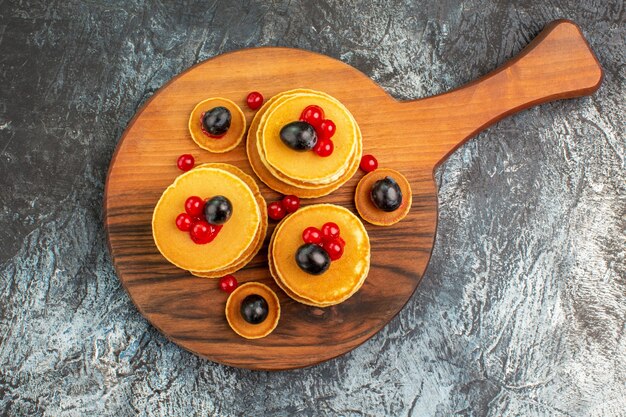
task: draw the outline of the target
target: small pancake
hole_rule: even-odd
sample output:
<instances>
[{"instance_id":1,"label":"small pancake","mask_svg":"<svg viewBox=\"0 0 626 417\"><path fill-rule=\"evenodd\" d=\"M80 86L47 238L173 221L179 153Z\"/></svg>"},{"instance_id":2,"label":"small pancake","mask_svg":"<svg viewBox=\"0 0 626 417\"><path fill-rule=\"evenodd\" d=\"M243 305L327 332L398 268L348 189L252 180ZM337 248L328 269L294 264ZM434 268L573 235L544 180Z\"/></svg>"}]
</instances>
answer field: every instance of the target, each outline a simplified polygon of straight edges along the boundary
<instances>
[{"instance_id":1,"label":"small pancake","mask_svg":"<svg viewBox=\"0 0 626 417\"><path fill-rule=\"evenodd\" d=\"M190 134L195 143L200 147L214 153L225 153L235 148L241 141L244 135L246 128L246 119L240 107L230 100L223 98L209 98L197 104L191 113L188 124ZM231 114L231 124L228 130L224 136L217 138L210 137L202 131L202 127L201 116L207 111L220 106L227 108Z\"/></svg>"},{"instance_id":2,"label":"small pancake","mask_svg":"<svg viewBox=\"0 0 626 417\"><path fill-rule=\"evenodd\" d=\"M362 151L362 144L360 131L357 125L356 126L359 139L357 143L358 147L356 151L351 165L343 177L335 183L329 185L316 187L310 189L302 187L302 188L289 184L275 177L261 161L257 148L256 131L258 131L260 121L264 113L274 101L285 95L301 92L307 92L312 90L291 90L277 95L273 97L264 104L254 117L249 130L246 146L247 155L252 168L257 176L269 187L274 190L285 195L292 194L296 195L301 198L315 198L324 196L334 191L350 179L356 172L358 168Z\"/></svg>"},{"instance_id":3,"label":"small pancake","mask_svg":"<svg viewBox=\"0 0 626 417\"><path fill-rule=\"evenodd\" d=\"M362 286L369 272L370 260L370 245L369 238L365 229L359 218L345 208L329 204L319 204L304 207L284 219L276 230L272 250L274 272L283 286L301 299L305 299L315 305L333 305L341 303L350 297ZM341 234L346 243L343 256L339 259L332 262L328 270L320 275L311 275L301 270L295 260L295 255L299 247L304 244L302 240L302 232L306 227L313 226L320 228L328 221L332 221L338 224Z\"/></svg>"},{"instance_id":4,"label":"small pancake","mask_svg":"<svg viewBox=\"0 0 626 417\"><path fill-rule=\"evenodd\" d=\"M162 255L173 264L182 269L203 272L219 270L229 267L245 253L253 242L261 221L261 212L253 193L243 180L229 172L212 167L200 167L189 171L179 176L163 193L154 210L152 221L152 230L155 243ZM233 214L213 241L207 244L197 244L192 241L188 232L182 232L176 227L175 219L184 209L184 204L187 198L194 195L204 198L217 195L223 195L230 200L233 206Z\"/></svg>"},{"instance_id":5,"label":"small pancake","mask_svg":"<svg viewBox=\"0 0 626 417\"><path fill-rule=\"evenodd\" d=\"M220 278L226 275L234 273L249 263L256 255L263 245L267 231L268 223L267 208L265 200L262 196L258 187L254 179L235 166L229 164L217 163L206 163L195 167L213 167L225 170L237 176L247 184L253 192L261 213L261 222L256 234L253 242L248 250L242 255L238 261L224 269L208 272L204 272L190 271L192 275L205 278Z\"/></svg>"},{"instance_id":6,"label":"small pancake","mask_svg":"<svg viewBox=\"0 0 626 417\"><path fill-rule=\"evenodd\" d=\"M356 121L342 103L327 94L317 92L293 94L281 97L270 105L265 111L258 128L257 135L257 146L262 162L274 176L287 183L298 186L302 184L319 185L327 185L336 181L344 175L356 150L360 135L357 134ZM337 127L337 131L333 137L334 151L330 156L323 158L312 152L297 152L285 145L280 138L280 130L287 124L298 119L303 109L312 104L320 106L324 110L326 117L334 121Z\"/></svg>"},{"instance_id":7,"label":"small pancake","mask_svg":"<svg viewBox=\"0 0 626 417\"><path fill-rule=\"evenodd\" d=\"M390 226L400 221L407 215L410 210L412 202L412 194L409 182L402 174L394 170L385 168L381 168L371 172L364 176L359 182L355 191L355 201L356 209L364 220L374 225L383 226ZM371 189L376 182L388 176L392 178L399 184L402 194L402 202L399 208L391 212L384 211L375 206L371 200L370 195Z\"/></svg>"},{"instance_id":8,"label":"small pancake","mask_svg":"<svg viewBox=\"0 0 626 417\"><path fill-rule=\"evenodd\" d=\"M275 293L266 285L256 282L248 282L236 288L229 296L226 304L225 311L226 318L233 331L243 337L249 339L256 339L264 337L270 334L276 327L280 318L281 309L279 300ZM240 312L241 302L249 295L257 294L265 299L268 305L268 315L263 322L256 324L251 324L244 320Z\"/></svg>"}]
</instances>

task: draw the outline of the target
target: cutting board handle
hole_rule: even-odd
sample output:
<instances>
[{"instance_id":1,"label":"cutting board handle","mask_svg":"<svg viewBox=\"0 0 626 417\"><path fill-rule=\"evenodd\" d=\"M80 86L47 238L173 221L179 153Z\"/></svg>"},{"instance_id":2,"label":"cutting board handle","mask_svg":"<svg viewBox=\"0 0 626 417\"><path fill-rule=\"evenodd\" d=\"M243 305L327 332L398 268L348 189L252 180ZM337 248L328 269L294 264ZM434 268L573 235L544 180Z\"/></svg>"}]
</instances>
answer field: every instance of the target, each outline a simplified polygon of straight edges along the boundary
<instances>
[{"instance_id":1,"label":"cutting board handle","mask_svg":"<svg viewBox=\"0 0 626 417\"><path fill-rule=\"evenodd\" d=\"M568 20L558 20L551 23L518 55L494 71L473 82L453 91L426 99L402 103L419 107L411 110L421 112L424 117L436 117L438 121L444 119L443 123L438 123L439 132L434 133L432 140L439 153L437 157L440 163L464 142L488 126L513 113L539 104L554 100L584 96L595 92L600 86L603 76L602 68L576 24Z\"/></svg>"}]
</instances>

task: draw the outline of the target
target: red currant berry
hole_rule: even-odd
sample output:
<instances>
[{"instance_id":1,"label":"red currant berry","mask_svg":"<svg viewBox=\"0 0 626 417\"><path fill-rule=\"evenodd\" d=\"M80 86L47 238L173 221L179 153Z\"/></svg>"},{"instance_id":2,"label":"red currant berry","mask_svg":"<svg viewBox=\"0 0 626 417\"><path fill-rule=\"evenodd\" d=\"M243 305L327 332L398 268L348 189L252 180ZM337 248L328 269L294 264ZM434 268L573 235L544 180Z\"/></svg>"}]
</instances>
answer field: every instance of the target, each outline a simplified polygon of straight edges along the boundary
<instances>
[{"instance_id":1,"label":"red currant berry","mask_svg":"<svg viewBox=\"0 0 626 417\"><path fill-rule=\"evenodd\" d=\"M194 223L190 231L190 235L192 240L197 244L205 244L210 242L216 237L215 228L212 228L208 222L204 221L200 221L195 223Z\"/></svg>"},{"instance_id":2,"label":"red currant berry","mask_svg":"<svg viewBox=\"0 0 626 417\"><path fill-rule=\"evenodd\" d=\"M360 168L365 172L371 172L377 169L378 167L378 162L376 158L372 155L370 154L366 154L368 155L363 155L363 156L360 163Z\"/></svg>"},{"instance_id":3,"label":"red currant berry","mask_svg":"<svg viewBox=\"0 0 626 417\"><path fill-rule=\"evenodd\" d=\"M339 235L336 239L335 237L335 241L339 243L342 247L343 248L345 248L346 243L344 239L340 236Z\"/></svg>"},{"instance_id":4,"label":"red currant berry","mask_svg":"<svg viewBox=\"0 0 626 417\"><path fill-rule=\"evenodd\" d=\"M331 222L326 222L322 227L321 231L324 238L329 238L334 239L340 236L340 230L339 226L335 223Z\"/></svg>"},{"instance_id":5,"label":"red currant berry","mask_svg":"<svg viewBox=\"0 0 626 417\"><path fill-rule=\"evenodd\" d=\"M195 162L194 157L190 154L183 154L178 158L177 163L177 167L181 170L185 172L188 171L194 167Z\"/></svg>"},{"instance_id":6,"label":"red currant berry","mask_svg":"<svg viewBox=\"0 0 626 417\"><path fill-rule=\"evenodd\" d=\"M333 135L334 135L336 131L336 127L333 121L329 119L324 119L321 123L316 131L317 132L319 137L323 139L331 139Z\"/></svg>"},{"instance_id":7,"label":"red currant berry","mask_svg":"<svg viewBox=\"0 0 626 417\"><path fill-rule=\"evenodd\" d=\"M249 93L246 100L247 104L250 109L255 110L259 108L262 104L264 99L261 93L254 91Z\"/></svg>"},{"instance_id":8,"label":"red currant berry","mask_svg":"<svg viewBox=\"0 0 626 417\"><path fill-rule=\"evenodd\" d=\"M273 202L268 205L268 214L271 219L276 220L280 220L285 217L287 213L285 209L281 203L279 202Z\"/></svg>"},{"instance_id":9,"label":"red currant berry","mask_svg":"<svg viewBox=\"0 0 626 417\"><path fill-rule=\"evenodd\" d=\"M216 225L210 224L211 231L212 235L213 235L211 240L214 240L222 229L223 227L223 225Z\"/></svg>"},{"instance_id":10,"label":"red currant berry","mask_svg":"<svg viewBox=\"0 0 626 417\"><path fill-rule=\"evenodd\" d=\"M332 261L340 259L344 252L344 248L336 239L332 240L324 241L323 246Z\"/></svg>"},{"instance_id":11,"label":"red currant berry","mask_svg":"<svg viewBox=\"0 0 626 417\"><path fill-rule=\"evenodd\" d=\"M318 228L314 227L308 227L303 231L302 238L305 243L320 244L322 241L322 233Z\"/></svg>"},{"instance_id":12,"label":"red currant berry","mask_svg":"<svg viewBox=\"0 0 626 417\"><path fill-rule=\"evenodd\" d=\"M196 217L200 217L202 216L205 203L200 197L196 196L192 196L187 199L185 203L185 211L190 215Z\"/></svg>"},{"instance_id":13,"label":"red currant berry","mask_svg":"<svg viewBox=\"0 0 626 417\"><path fill-rule=\"evenodd\" d=\"M301 114L300 119L302 121L304 121L310 124L315 128L319 127L324 119L324 112L322 108L316 105L310 105L305 108Z\"/></svg>"},{"instance_id":14,"label":"red currant berry","mask_svg":"<svg viewBox=\"0 0 626 417\"><path fill-rule=\"evenodd\" d=\"M294 195L288 195L284 196L281 202L284 208L287 212L288 213L292 213L298 210L300 206L300 201L298 197Z\"/></svg>"},{"instance_id":15,"label":"red currant berry","mask_svg":"<svg viewBox=\"0 0 626 417\"><path fill-rule=\"evenodd\" d=\"M238 285L238 283L236 279L233 275L227 275L221 278L220 277L219 283L220 289L225 292L230 293L236 289Z\"/></svg>"},{"instance_id":16,"label":"red currant berry","mask_svg":"<svg viewBox=\"0 0 626 417\"><path fill-rule=\"evenodd\" d=\"M329 139L320 139L317 143L313 149L313 150L318 156L322 157L326 157L330 156L333 152L334 150L334 146L333 142Z\"/></svg>"},{"instance_id":17,"label":"red currant berry","mask_svg":"<svg viewBox=\"0 0 626 417\"><path fill-rule=\"evenodd\" d=\"M179 230L184 231L189 231L191 228L194 221L193 220L192 216L191 216L187 213L181 213L177 216L176 221L176 225Z\"/></svg>"}]
</instances>

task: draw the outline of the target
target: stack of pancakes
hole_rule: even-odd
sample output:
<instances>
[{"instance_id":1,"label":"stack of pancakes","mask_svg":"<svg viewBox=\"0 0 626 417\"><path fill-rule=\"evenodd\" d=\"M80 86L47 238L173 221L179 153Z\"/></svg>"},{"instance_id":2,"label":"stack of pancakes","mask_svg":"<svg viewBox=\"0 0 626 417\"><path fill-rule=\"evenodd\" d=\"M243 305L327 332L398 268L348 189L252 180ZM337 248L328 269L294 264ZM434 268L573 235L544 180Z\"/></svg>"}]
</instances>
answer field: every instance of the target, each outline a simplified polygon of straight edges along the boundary
<instances>
[{"instance_id":1,"label":"stack of pancakes","mask_svg":"<svg viewBox=\"0 0 626 417\"><path fill-rule=\"evenodd\" d=\"M362 152L362 139L360 130L354 118L344 105L330 95L312 90L299 89L283 92L271 98L257 112L250 126L247 141L247 153L252 167L259 178L271 188L285 195L293 194L303 198L314 198L326 195L337 189L354 175L358 168ZM326 119L332 120L336 126L336 132L332 138L334 145L334 152L329 157L321 157L313 152L296 152L284 144L280 137L281 128L291 122L299 120L302 111L309 105L317 105L323 109Z\"/></svg>"},{"instance_id":2,"label":"stack of pancakes","mask_svg":"<svg viewBox=\"0 0 626 417\"><path fill-rule=\"evenodd\" d=\"M181 175L165 190L157 204L153 214L152 227L154 240L158 249L167 260L178 267L189 271L196 276L210 278L219 278L243 268L258 252L264 241L268 225L266 204L254 179L236 167L226 164L212 163L199 166ZM184 205L187 198L195 195L204 199L219 195L224 196L231 201L233 208L232 216L224 225L213 241L207 244L197 244L192 241L188 233L178 230L175 221L178 214L184 211Z\"/></svg>"},{"instance_id":3,"label":"stack of pancakes","mask_svg":"<svg viewBox=\"0 0 626 417\"><path fill-rule=\"evenodd\" d=\"M270 271L278 286L291 298L301 303L318 307L326 307L338 304L346 300L359 290L368 275L370 264L370 244L368 235L361 221L350 211L340 206L328 204L318 204L304 207L284 219L275 229L269 246L268 257ZM342 237L346 242L343 254L340 259L331 262L329 269L321 275L312 275L303 271L296 262L296 252L303 243L302 238L302 231L309 226L321 228L323 224L330 221L335 223L340 227Z\"/></svg>"}]
</instances>

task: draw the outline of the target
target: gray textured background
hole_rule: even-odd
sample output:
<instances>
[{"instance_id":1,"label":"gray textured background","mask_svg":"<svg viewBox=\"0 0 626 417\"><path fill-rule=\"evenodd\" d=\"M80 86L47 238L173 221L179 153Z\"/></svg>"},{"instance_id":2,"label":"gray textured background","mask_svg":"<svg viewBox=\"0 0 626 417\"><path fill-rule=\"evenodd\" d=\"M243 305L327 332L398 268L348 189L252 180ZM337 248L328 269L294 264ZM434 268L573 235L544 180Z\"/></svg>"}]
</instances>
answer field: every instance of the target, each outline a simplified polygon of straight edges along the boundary
<instances>
[{"instance_id":1,"label":"gray textured background","mask_svg":"<svg viewBox=\"0 0 626 417\"><path fill-rule=\"evenodd\" d=\"M4 415L284 415L416 416L481 415L619 416L626 410L626 319L624 79L625 14L623 1L489 2L479 0L430 2L249 2L212 2L173 7L160 0L144 6L141 1L77 1L0 2L0 412ZM101 209L106 170L118 139L138 107L166 81L194 63L226 51L260 45L285 45L317 51L340 59L367 73L397 98L417 98L442 92L478 77L515 54L549 21L565 17L579 23L606 71L605 83L594 97L544 105L499 123L457 151L438 172L441 211L437 241L426 277L405 309L378 335L346 356L308 369L277 373L254 372L222 366L200 359L171 344L138 314L116 277L106 248Z\"/></svg>"}]
</instances>

